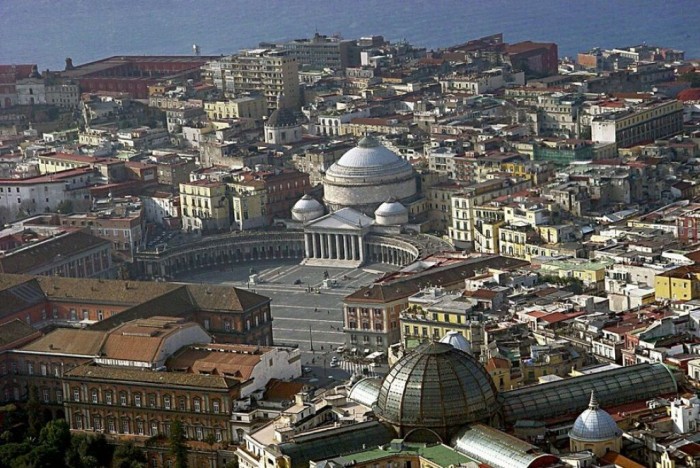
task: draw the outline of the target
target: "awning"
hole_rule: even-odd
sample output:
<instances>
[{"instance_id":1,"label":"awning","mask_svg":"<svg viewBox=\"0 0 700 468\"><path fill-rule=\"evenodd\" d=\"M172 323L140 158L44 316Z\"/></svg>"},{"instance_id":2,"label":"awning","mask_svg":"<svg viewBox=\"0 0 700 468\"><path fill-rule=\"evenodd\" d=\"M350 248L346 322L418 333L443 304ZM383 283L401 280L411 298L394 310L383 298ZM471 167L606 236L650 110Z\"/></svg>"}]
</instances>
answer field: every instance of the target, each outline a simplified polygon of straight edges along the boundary
<instances>
[{"instance_id":1,"label":"awning","mask_svg":"<svg viewBox=\"0 0 700 468\"><path fill-rule=\"evenodd\" d=\"M366 355L370 353L370 349L369 348L365 348L364 350L364 354Z\"/></svg>"},{"instance_id":2,"label":"awning","mask_svg":"<svg viewBox=\"0 0 700 468\"><path fill-rule=\"evenodd\" d=\"M375 359L380 358L384 353L380 351L376 351L378 352L374 352L366 356L366 359L372 360Z\"/></svg>"}]
</instances>

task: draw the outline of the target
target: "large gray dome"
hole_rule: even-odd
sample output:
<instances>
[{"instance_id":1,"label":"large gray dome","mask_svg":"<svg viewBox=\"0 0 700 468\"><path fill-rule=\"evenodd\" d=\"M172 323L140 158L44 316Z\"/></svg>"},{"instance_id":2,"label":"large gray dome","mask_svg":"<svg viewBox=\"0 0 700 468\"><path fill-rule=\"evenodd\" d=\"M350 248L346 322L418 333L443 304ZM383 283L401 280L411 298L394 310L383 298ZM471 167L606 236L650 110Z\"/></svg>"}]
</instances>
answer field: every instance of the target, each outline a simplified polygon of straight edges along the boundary
<instances>
[{"instance_id":1,"label":"large gray dome","mask_svg":"<svg viewBox=\"0 0 700 468\"><path fill-rule=\"evenodd\" d=\"M431 429L446 439L463 425L475 422L490 422L497 411L496 391L491 378L482 365L473 357L446 343L431 343L420 345L414 352L406 355L393 366L382 384L374 410L379 417L395 426L404 435L409 430L419 427Z\"/></svg>"},{"instance_id":2,"label":"large gray dome","mask_svg":"<svg viewBox=\"0 0 700 468\"><path fill-rule=\"evenodd\" d=\"M365 168L375 166L382 166L404 161L394 153L382 145L374 137L367 135L360 140L355 148L350 149L338 160L337 165L349 168Z\"/></svg>"},{"instance_id":3,"label":"large gray dome","mask_svg":"<svg viewBox=\"0 0 700 468\"><path fill-rule=\"evenodd\" d=\"M372 136L364 136L356 147L349 150L325 172L323 181L324 189L324 201L330 212L349 207L371 216L383 202L392 197L404 203L412 203L417 197L417 187L413 167L406 161L382 145Z\"/></svg>"},{"instance_id":4,"label":"large gray dome","mask_svg":"<svg viewBox=\"0 0 700 468\"><path fill-rule=\"evenodd\" d=\"M572 428L569 433L569 437L580 441L589 442L600 442L614 439L621 436L622 432L619 428L610 414L600 408L596 399L594 390L592 391L589 406L576 420Z\"/></svg>"}]
</instances>

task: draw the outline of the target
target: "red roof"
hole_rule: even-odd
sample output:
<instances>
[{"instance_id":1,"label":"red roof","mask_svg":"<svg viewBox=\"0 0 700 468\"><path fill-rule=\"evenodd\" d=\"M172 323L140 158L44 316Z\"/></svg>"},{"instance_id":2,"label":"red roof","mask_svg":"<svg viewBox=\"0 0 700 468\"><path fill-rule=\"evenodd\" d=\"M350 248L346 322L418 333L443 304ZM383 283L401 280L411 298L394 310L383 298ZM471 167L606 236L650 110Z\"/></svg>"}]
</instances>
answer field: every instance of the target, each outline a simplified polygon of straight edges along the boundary
<instances>
[{"instance_id":1,"label":"red roof","mask_svg":"<svg viewBox=\"0 0 700 468\"><path fill-rule=\"evenodd\" d=\"M677 95L677 99L681 101L700 101L700 88L689 88L682 91Z\"/></svg>"},{"instance_id":2,"label":"red roof","mask_svg":"<svg viewBox=\"0 0 700 468\"><path fill-rule=\"evenodd\" d=\"M577 317L585 314L586 312L567 313L557 312L547 314L541 317L541 319L549 323L556 323L564 321L573 319Z\"/></svg>"}]
</instances>

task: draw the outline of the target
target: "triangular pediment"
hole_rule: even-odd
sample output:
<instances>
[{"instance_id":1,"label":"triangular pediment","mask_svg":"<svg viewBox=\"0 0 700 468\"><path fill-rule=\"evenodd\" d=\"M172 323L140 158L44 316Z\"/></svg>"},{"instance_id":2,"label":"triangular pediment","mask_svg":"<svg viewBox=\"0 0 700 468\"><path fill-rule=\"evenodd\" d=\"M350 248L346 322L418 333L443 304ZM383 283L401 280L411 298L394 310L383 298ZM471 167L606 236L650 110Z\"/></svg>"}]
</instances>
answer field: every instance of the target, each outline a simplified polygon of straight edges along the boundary
<instances>
[{"instance_id":1,"label":"triangular pediment","mask_svg":"<svg viewBox=\"0 0 700 468\"><path fill-rule=\"evenodd\" d=\"M374 219L365 215L362 213L351 208L344 208L335 212L326 215L310 222L305 227L306 230L327 229L348 230L355 231L368 227L374 223Z\"/></svg>"}]
</instances>

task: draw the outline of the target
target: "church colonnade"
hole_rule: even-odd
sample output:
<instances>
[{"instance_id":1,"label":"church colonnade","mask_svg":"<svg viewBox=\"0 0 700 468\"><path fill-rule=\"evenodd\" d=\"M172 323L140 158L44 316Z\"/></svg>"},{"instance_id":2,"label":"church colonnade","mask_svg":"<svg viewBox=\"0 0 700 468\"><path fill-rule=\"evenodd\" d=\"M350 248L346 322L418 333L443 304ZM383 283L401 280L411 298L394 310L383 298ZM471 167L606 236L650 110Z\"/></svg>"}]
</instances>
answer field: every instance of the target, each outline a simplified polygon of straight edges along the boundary
<instances>
[{"instance_id":1,"label":"church colonnade","mask_svg":"<svg viewBox=\"0 0 700 468\"><path fill-rule=\"evenodd\" d=\"M305 238L305 248L306 258L358 261L362 264L365 260L365 246L360 234L348 234L308 232L304 234Z\"/></svg>"}]
</instances>

